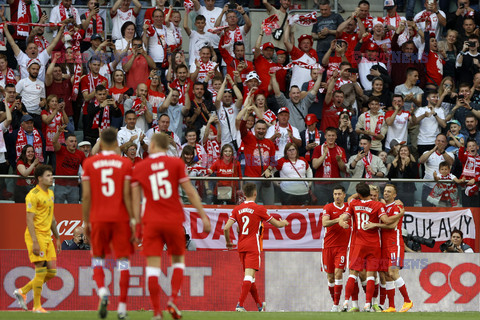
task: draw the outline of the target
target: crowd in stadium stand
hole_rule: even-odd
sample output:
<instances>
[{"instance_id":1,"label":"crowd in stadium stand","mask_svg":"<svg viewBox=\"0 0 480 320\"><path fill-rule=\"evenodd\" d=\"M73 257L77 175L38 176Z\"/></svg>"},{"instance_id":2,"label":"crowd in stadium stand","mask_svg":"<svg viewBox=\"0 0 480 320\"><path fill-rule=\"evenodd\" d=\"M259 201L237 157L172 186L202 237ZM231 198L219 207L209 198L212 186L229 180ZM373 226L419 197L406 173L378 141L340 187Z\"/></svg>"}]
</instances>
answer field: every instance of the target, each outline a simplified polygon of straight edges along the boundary
<instances>
[{"instance_id":1,"label":"crowd in stadium stand","mask_svg":"<svg viewBox=\"0 0 480 320\"><path fill-rule=\"evenodd\" d=\"M449 1L428 0L420 4L423 10L413 14L414 1L384 0L384 17L371 17L369 1L361 0L354 12L337 14L328 0L315 0L317 15L293 12L294 3L289 0L254 2L254 6L262 9L262 19L253 21L247 3L213 0L185 0L183 8L173 8L161 0L156 0L156 6L146 8L137 0L119 0L111 3L107 12L111 18L110 30L101 14L99 0L88 0L88 11L82 14L70 0L64 0L52 9L48 17L36 0L8 0L10 15L0 8L0 18L5 22L0 29L0 87L3 98L0 104L0 174L13 173L26 177L31 176L39 163L53 164L57 175L78 175L83 159L99 151L97 142L101 129L117 127L120 152L135 163L148 156L149 140L155 132L163 132L171 136L169 155L183 158L190 176L259 177L258 194L265 205L279 202L292 204L325 203L330 200L332 182L283 182L277 186L264 178L272 176L334 178L422 178L439 180L422 185L422 206L480 206L478 187L480 168L478 120L480 116L480 10L468 0L459 0L451 13ZM213 203L236 203L241 197L237 183L214 184L196 181L197 189ZM18 179L13 194L6 189L5 180L0 181L0 197L20 202L35 183L32 179ZM65 180L56 182L56 194L61 202L78 203L78 180ZM414 183L398 183L399 195L408 205L413 205ZM295 28L308 25L312 32L295 38ZM54 34L50 43L44 36L47 26ZM251 53L245 52L250 39L256 39ZM75 134L83 131L83 141L77 141ZM268 43L262 39L271 34L273 39ZM355 186L352 182L347 193L352 194ZM248 34L259 29L259 35Z\"/></svg>"}]
</instances>

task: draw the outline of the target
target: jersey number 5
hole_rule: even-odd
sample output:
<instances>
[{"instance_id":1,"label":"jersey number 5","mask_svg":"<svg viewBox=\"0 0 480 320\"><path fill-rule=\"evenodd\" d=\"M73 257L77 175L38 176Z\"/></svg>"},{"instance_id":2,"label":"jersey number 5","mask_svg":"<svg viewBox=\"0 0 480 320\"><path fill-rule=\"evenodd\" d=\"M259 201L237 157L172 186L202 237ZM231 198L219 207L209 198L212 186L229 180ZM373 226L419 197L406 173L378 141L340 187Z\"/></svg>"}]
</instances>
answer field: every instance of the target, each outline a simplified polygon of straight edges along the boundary
<instances>
[{"instance_id":1,"label":"jersey number 5","mask_svg":"<svg viewBox=\"0 0 480 320\"><path fill-rule=\"evenodd\" d=\"M152 194L153 200L157 201L161 198L166 199L170 198L172 194L172 187L171 183L164 178L167 178L169 174L168 170L163 170L165 171L160 171L153 174L149 176L149 179L151 184Z\"/></svg>"},{"instance_id":2,"label":"jersey number 5","mask_svg":"<svg viewBox=\"0 0 480 320\"><path fill-rule=\"evenodd\" d=\"M113 168L109 168L105 169L101 169L101 183L102 185L101 190L104 196L106 197L110 197L114 195L115 191L115 185L114 181L111 177L113 174Z\"/></svg>"}]
</instances>

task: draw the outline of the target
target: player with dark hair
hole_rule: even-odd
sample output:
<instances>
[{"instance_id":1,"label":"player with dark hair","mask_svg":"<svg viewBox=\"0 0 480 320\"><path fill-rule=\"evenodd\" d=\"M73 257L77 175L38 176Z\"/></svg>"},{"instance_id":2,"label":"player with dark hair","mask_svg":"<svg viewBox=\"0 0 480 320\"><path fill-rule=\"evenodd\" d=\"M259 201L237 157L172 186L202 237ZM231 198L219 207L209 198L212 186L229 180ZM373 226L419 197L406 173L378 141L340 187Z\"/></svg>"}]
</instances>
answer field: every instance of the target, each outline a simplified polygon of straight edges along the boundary
<instances>
[{"instance_id":1,"label":"player with dark hair","mask_svg":"<svg viewBox=\"0 0 480 320\"><path fill-rule=\"evenodd\" d=\"M333 189L333 196L334 202L324 206L322 217L322 224L325 228L324 242L324 246L322 254L323 268L327 275L328 285L330 294L334 303L331 311L335 312L339 311L339 302L343 284L343 273L345 270L348 246L350 238L351 229L344 229L338 224L341 215L348 210L348 204L344 202L346 195L344 186L336 185Z\"/></svg>"},{"instance_id":2,"label":"player with dark hair","mask_svg":"<svg viewBox=\"0 0 480 320\"><path fill-rule=\"evenodd\" d=\"M404 214L404 208L400 201L395 201L397 194L397 190L394 184L386 184L384 191L384 199L386 203L386 213L388 217L383 223L370 223L365 224L365 230L381 228L382 254L381 265L379 270L385 274L386 286L386 291L389 301L389 308L383 312L396 312L394 299L395 295L395 287L398 288L404 299L404 304L400 312L406 312L414 306L410 299L403 279L398 272L403 268L404 254L404 243L402 235L402 218Z\"/></svg>"},{"instance_id":3,"label":"player with dark hair","mask_svg":"<svg viewBox=\"0 0 480 320\"><path fill-rule=\"evenodd\" d=\"M53 170L50 165L40 165L36 166L34 176L38 182L37 186L28 193L25 199L27 215L26 219L27 225L25 233L25 240L30 260L35 266L35 277L23 287L14 291L14 295L21 307L27 311L26 298L26 294L33 289L33 298L34 304L32 312L37 313L49 313L41 305L41 296L43 284L56 276L56 255L55 248L59 253L61 250L61 241L53 211L54 207L54 193L50 188L53 184ZM51 238L51 231L56 239L55 247Z\"/></svg>"},{"instance_id":4,"label":"player with dark hair","mask_svg":"<svg viewBox=\"0 0 480 320\"><path fill-rule=\"evenodd\" d=\"M104 319L107 315L108 290L105 286L105 256L110 253L110 246L114 250L117 260L117 267L120 272L120 295L118 307L118 319L127 319L126 306L130 275L130 267L129 256L133 253L132 236L134 234L136 221L133 217L130 182L132 171L132 163L127 157L122 157L114 152L118 149L117 134L115 128L109 128L102 131L100 139L101 153L86 159L83 166L84 170L82 178L82 208L85 227L85 234L90 238L91 242L93 277L98 287L99 305L99 316Z\"/></svg>"},{"instance_id":5,"label":"player with dark hair","mask_svg":"<svg viewBox=\"0 0 480 320\"><path fill-rule=\"evenodd\" d=\"M255 283L255 272L260 269L260 253L262 249L263 220L270 223L277 228L285 227L289 223L285 220L278 220L274 218L269 214L264 206L258 205L254 202L257 196L257 188L255 183L246 183L243 187L246 201L233 209L228 221L224 227L224 232L227 248L232 249L234 245L231 241L230 234L230 229L235 222L237 222L240 230L238 237L238 250L244 271L244 278L240 297L236 307L236 311L245 312L244 302L249 292L250 292L256 303L259 311L265 311L265 305L259 298L257 289Z\"/></svg>"},{"instance_id":6,"label":"player with dark hair","mask_svg":"<svg viewBox=\"0 0 480 320\"><path fill-rule=\"evenodd\" d=\"M345 290L345 301L347 302L353 292L354 288L359 272L366 268L367 274L366 303L363 311L371 312L371 304L375 286L375 277L381 257L380 235L377 228L370 229L366 229L366 225L370 222L377 223L381 221L386 224L389 222L385 212L385 206L380 202L370 200L370 189L368 185L362 182L357 184L356 189L359 199L353 199L349 204L349 210L339 218L339 225L345 228L350 228L348 221L353 217L353 226L352 245L350 249L350 266L349 264L350 273Z\"/></svg>"},{"instance_id":7,"label":"player with dark hair","mask_svg":"<svg viewBox=\"0 0 480 320\"><path fill-rule=\"evenodd\" d=\"M173 273L171 280L171 295L167 304L167 309L174 319L180 319L182 315L176 304L179 291L182 284L185 265L184 259L185 243L185 235L183 227L184 213L182 205L179 199L179 185L183 188L191 204L195 207L203 222L203 231L209 233L211 228L210 221L206 215L202 206L200 197L187 176L184 162L179 158L170 157L166 155L170 142L169 136L164 133L152 135L149 147L149 157L135 165L132 178L132 188L133 208L135 219L139 222L142 207L143 213L142 223L144 235L143 240L143 252L147 260L146 274L150 294L150 298L154 311L154 320L161 320L159 277L161 273L161 258L165 243L172 261ZM141 239L141 225L137 225L136 237ZM141 205L143 191L143 207Z\"/></svg>"}]
</instances>

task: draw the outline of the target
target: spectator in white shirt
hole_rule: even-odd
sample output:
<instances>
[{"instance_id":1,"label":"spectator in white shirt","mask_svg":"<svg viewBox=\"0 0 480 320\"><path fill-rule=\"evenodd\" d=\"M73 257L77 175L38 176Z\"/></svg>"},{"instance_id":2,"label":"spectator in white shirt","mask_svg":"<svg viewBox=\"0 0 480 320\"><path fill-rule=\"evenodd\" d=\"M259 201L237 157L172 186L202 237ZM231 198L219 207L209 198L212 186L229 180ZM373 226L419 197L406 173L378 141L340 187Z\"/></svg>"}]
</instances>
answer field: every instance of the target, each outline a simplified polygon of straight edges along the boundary
<instances>
[{"instance_id":1,"label":"spectator in white shirt","mask_svg":"<svg viewBox=\"0 0 480 320\"><path fill-rule=\"evenodd\" d=\"M59 5L55 6L51 11L50 16L50 23L60 23L68 27L74 25L81 25L80 15L77 9L72 6L72 0L62 0ZM58 31L58 27L50 27L51 30L53 30L53 36L55 37Z\"/></svg>"},{"instance_id":2,"label":"spectator in white shirt","mask_svg":"<svg viewBox=\"0 0 480 320\"><path fill-rule=\"evenodd\" d=\"M133 110L128 110L125 114L125 121L126 125L119 130L117 135L118 145L125 156L129 142L134 143L137 147L137 156L143 158L143 152L148 150L148 145L144 142L145 134L140 128L136 127L137 117Z\"/></svg>"},{"instance_id":3,"label":"spectator in white shirt","mask_svg":"<svg viewBox=\"0 0 480 320\"><path fill-rule=\"evenodd\" d=\"M287 107L283 107L279 109L277 116L277 121L276 125L269 127L265 137L270 140L275 144L276 148L275 159L278 160L284 156L284 150L287 143L292 142L298 147L301 146L301 138L299 132L297 128L289 124L290 115L290 111Z\"/></svg>"},{"instance_id":4,"label":"spectator in white shirt","mask_svg":"<svg viewBox=\"0 0 480 320\"><path fill-rule=\"evenodd\" d=\"M112 39L117 40L122 38L121 29L124 23L128 21L135 23L136 21L136 17L139 13L142 7L142 6L138 0L117 0L112 8L111 7L110 13L112 20ZM129 8L132 1L134 5L134 8Z\"/></svg>"},{"instance_id":5,"label":"spectator in white shirt","mask_svg":"<svg viewBox=\"0 0 480 320\"><path fill-rule=\"evenodd\" d=\"M432 32L436 34L437 40L440 40L441 34L440 30L441 26L446 26L447 21L446 19L446 15L443 11L439 10L438 4L437 0L425 0L424 4L426 9L420 12L414 17L414 21L420 29L424 32L432 33Z\"/></svg>"},{"instance_id":6,"label":"spectator in white shirt","mask_svg":"<svg viewBox=\"0 0 480 320\"><path fill-rule=\"evenodd\" d=\"M26 108L28 112L33 118L35 127L37 130L41 130L42 126L41 115L41 109L46 103L45 99L46 95L44 82L38 79L39 72L40 68L40 61L37 59L33 59L28 63L27 68L29 74L28 78L24 78L19 81L16 86L16 92L22 96L22 101Z\"/></svg>"}]
</instances>

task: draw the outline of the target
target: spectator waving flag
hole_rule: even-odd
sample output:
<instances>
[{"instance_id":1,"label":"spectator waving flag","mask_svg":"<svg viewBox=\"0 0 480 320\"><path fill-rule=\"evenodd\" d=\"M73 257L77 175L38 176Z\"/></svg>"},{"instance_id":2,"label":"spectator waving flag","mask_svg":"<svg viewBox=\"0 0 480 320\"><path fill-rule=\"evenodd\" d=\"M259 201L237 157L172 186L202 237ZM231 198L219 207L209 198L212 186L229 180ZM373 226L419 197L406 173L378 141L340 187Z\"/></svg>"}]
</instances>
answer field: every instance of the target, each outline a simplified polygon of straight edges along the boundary
<instances>
[{"instance_id":1,"label":"spectator waving flag","mask_svg":"<svg viewBox=\"0 0 480 320\"><path fill-rule=\"evenodd\" d=\"M289 23L290 25L294 23L295 23L302 26L311 26L317 22L317 18L316 13L315 11L312 12L305 15L299 15L297 14L289 16Z\"/></svg>"},{"instance_id":2,"label":"spectator waving flag","mask_svg":"<svg viewBox=\"0 0 480 320\"><path fill-rule=\"evenodd\" d=\"M228 28L228 25L224 26L216 27L206 30L209 32L215 34L219 34L224 30Z\"/></svg>"},{"instance_id":3,"label":"spectator waving flag","mask_svg":"<svg viewBox=\"0 0 480 320\"><path fill-rule=\"evenodd\" d=\"M184 3L184 7L186 11L190 12L194 8L194 4L193 4L192 0L185 0Z\"/></svg>"},{"instance_id":4,"label":"spectator waving flag","mask_svg":"<svg viewBox=\"0 0 480 320\"><path fill-rule=\"evenodd\" d=\"M261 26L266 35L270 35L272 34L272 30L280 28L278 22L279 20L277 15L275 14L271 16L270 16L263 21Z\"/></svg>"}]
</instances>

